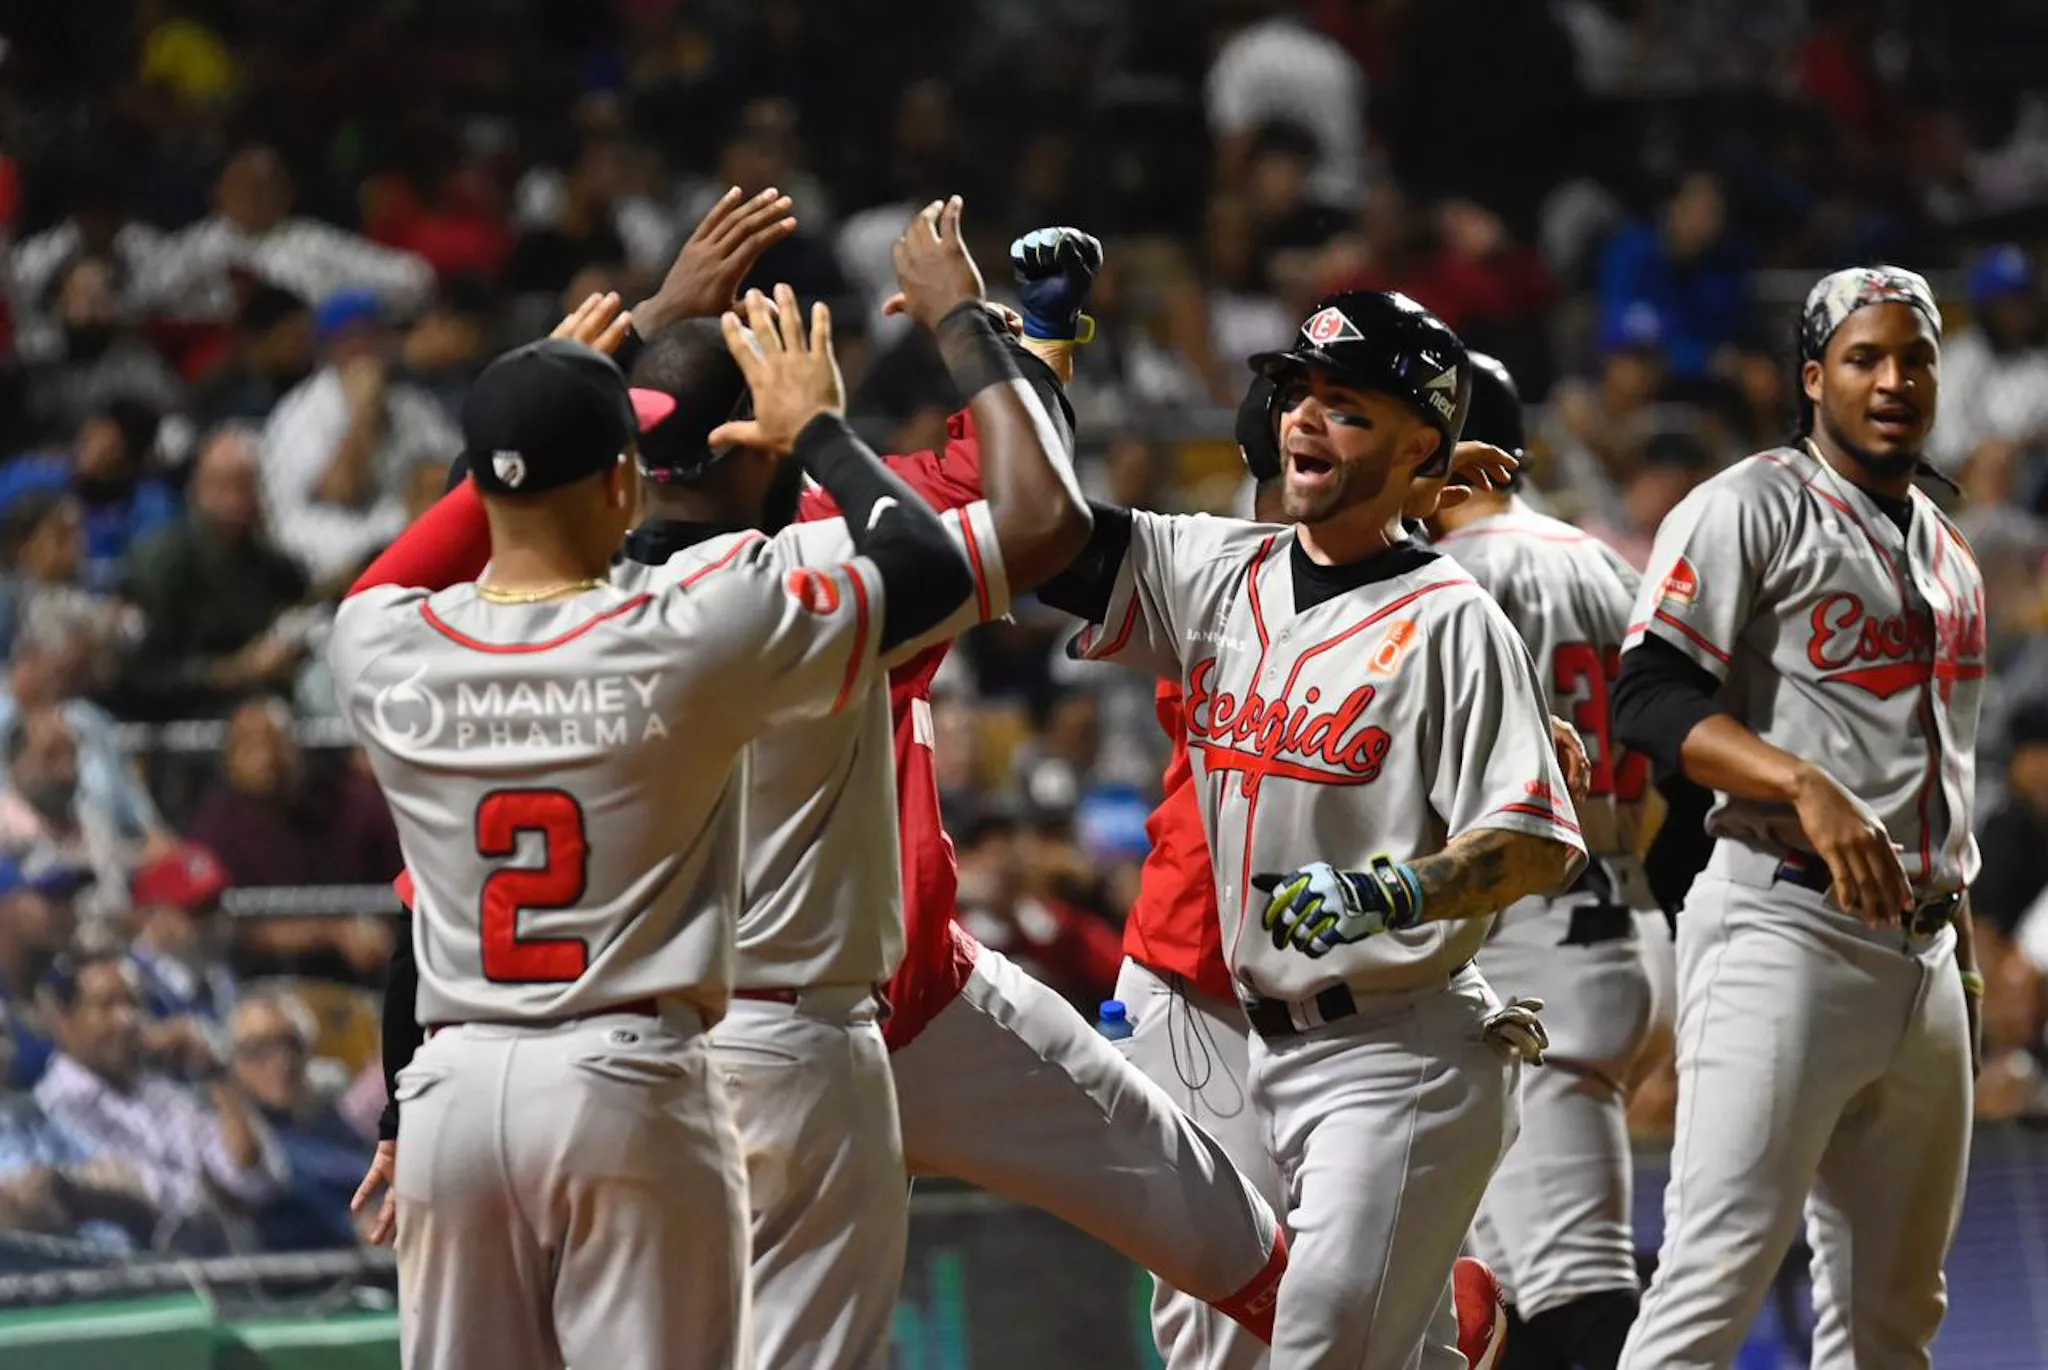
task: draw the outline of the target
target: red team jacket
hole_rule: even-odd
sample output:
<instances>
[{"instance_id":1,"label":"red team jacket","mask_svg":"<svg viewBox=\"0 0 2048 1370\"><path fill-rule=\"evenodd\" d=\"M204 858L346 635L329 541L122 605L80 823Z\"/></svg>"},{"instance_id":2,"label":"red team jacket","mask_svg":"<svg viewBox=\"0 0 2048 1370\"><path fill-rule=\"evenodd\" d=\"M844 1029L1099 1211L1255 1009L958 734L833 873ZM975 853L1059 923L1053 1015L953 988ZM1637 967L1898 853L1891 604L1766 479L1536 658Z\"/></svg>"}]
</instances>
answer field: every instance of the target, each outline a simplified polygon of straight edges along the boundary
<instances>
[{"instance_id":1,"label":"red team jacket","mask_svg":"<svg viewBox=\"0 0 2048 1370\"><path fill-rule=\"evenodd\" d=\"M943 825L932 748L930 697L932 680L951 648L950 643L934 647L892 671L889 680L896 760L905 926L905 954L885 993L891 1010L883 1024L884 1038L891 1051L907 1045L963 988L981 951L980 943L955 922L958 880L954 847ZM969 416L963 411L950 417L945 449L884 458L887 465L933 507L942 512L982 498L978 445ZM836 517L840 510L824 490L812 487L799 503L799 521Z\"/></svg>"},{"instance_id":2,"label":"red team jacket","mask_svg":"<svg viewBox=\"0 0 2048 1370\"><path fill-rule=\"evenodd\" d=\"M1126 920L1124 950L1130 958L1160 973L1179 975L1206 993L1231 1001L1237 995L1224 957L1211 867L1186 740L1186 728L1180 686L1161 680L1156 690L1155 713L1173 748L1163 779L1163 798L1145 824L1151 847L1142 871L1140 893Z\"/></svg>"}]
</instances>

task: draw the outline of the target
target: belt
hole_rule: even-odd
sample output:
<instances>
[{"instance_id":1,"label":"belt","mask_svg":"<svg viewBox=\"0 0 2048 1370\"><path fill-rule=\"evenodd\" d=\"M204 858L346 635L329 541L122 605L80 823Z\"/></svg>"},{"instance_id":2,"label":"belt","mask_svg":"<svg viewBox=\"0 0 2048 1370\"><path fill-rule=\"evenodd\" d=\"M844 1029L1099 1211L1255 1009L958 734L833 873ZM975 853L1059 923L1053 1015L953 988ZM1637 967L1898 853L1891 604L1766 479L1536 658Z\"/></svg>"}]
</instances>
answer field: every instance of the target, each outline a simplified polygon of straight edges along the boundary
<instances>
[{"instance_id":1,"label":"belt","mask_svg":"<svg viewBox=\"0 0 2048 1370\"><path fill-rule=\"evenodd\" d=\"M426 1031L429 1036L452 1027L471 1025L517 1027L537 1029L548 1029L601 1016L622 1015L659 1017L662 1009L654 998L642 998L576 1013L551 1017L506 1019L471 1019L426 1024Z\"/></svg>"},{"instance_id":2,"label":"belt","mask_svg":"<svg viewBox=\"0 0 2048 1370\"><path fill-rule=\"evenodd\" d=\"M1915 907L1904 921L1905 930L1915 937L1932 936L1951 920L1962 898L1962 891L1954 891ZM1789 857L1780 862L1773 873L1774 880L1795 885L1825 895L1832 887L1832 876L1825 863L1818 860Z\"/></svg>"},{"instance_id":3,"label":"belt","mask_svg":"<svg viewBox=\"0 0 2048 1370\"><path fill-rule=\"evenodd\" d=\"M1588 946L1629 938L1636 934L1634 914L1625 906L1605 902L1576 907L1571 910L1566 934L1562 946Z\"/></svg>"},{"instance_id":4,"label":"belt","mask_svg":"<svg viewBox=\"0 0 2048 1370\"><path fill-rule=\"evenodd\" d=\"M1243 1006L1251 1027L1268 1041L1302 1035L1305 1030L1295 1022L1295 1004L1289 1000L1255 997L1244 1001ZM1326 988L1309 1001L1323 1024L1355 1016L1359 1010L1355 997L1349 987L1341 983Z\"/></svg>"},{"instance_id":5,"label":"belt","mask_svg":"<svg viewBox=\"0 0 2048 1370\"><path fill-rule=\"evenodd\" d=\"M1566 934L1561 946L1589 946L1631 937L1636 933L1633 914L1619 894L1614 874L1601 858L1593 857L1567 892L1567 896L1592 895L1594 899L1571 908Z\"/></svg>"},{"instance_id":6,"label":"belt","mask_svg":"<svg viewBox=\"0 0 2048 1370\"><path fill-rule=\"evenodd\" d=\"M775 1003L793 1007L801 1005L806 995L820 989L836 989L844 987L815 986L802 988L780 987L736 988L731 991L731 999ZM876 1008L875 1021L880 1022L886 1020L892 1011L886 992L886 985L872 984L863 991L875 1001Z\"/></svg>"}]
</instances>

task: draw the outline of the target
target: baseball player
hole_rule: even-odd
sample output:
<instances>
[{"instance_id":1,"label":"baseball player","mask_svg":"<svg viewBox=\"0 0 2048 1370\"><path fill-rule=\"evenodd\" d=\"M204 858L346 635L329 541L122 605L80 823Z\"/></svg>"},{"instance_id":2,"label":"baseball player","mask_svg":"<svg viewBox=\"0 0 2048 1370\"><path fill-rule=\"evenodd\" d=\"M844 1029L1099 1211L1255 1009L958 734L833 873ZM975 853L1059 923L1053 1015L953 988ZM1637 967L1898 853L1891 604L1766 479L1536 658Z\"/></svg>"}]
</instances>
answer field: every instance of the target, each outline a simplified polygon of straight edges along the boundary
<instances>
[{"instance_id":1,"label":"baseball player","mask_svg":"<svg viewBox=\"0 0 2048 1370\"><path fill-rule=\"evenodd\" d=\"M1487 1039L1497 1003L1471 962L1492 915L1521 897L1563 887L1583 864L1584 852L1527 653L1496 606L1453 562L1406 539L1400 518L1433 508L1470 396L1469 362L1455 333L1403 295L1350 292L1331 298L1305 322L1295 348L1252 359L1276 384L1285 527L1203 517L1170 517L1099 507L1088 551L1040 596L1091 621L1072 649L1178 680L1215 882L1225 954L1251 1026L1250 1093L1288 1200L1289 1268L1279 1287L1273 1366L1460 1366L1451 1269L1481 1193L1514 1128L1517 1060Z\"/></svg>"},{"instance_id":2,"label":"baseball player","mask_svg":"<svg viewBox=\"0 0 2048 1370\"><path fill-rule=\"evenodd\" d=\"M762 1370L862 1370L885 1363L906 1241L908 1189L893 1086L880 1028L882 983L898 968L904 939L888 697L878 690L844 713L781 727L752 744L746 756L745 867L733 1006L712 1037L747 1157L754 1228L753 1283L757 1352ZM944 516L976 576L969 622L1006 615L1011 593L1026 591L1070 560L1085 540L1089 516L1071 472L1068 438L1030 387L982 301L982 280L960 237L961 200L931 204L899 239L895 254L906 310L932 332L979 436L990 496ZM751 353L741 346L713 366L705 330L685 324L653 339L635 365L636 405L662 417L642 426L641 469L649 479L648 518L625 542L629 559L705 573L771 533L760 555L803 575L844 561L852 544L845 518L792 523L802 469L778 455L795 435L771 433L758 418L726 422L756 378ZM933 637L882 643L885 667L917 655ZM783 318L794 314L795 297L780 289Z\"/></svg>"},{"instance_id":3,"label":"baseball player","mask_svg":"<svg viewBox=\"0 0 2048 1370\"><path fill-rule=\"evenodd\" d=\"M1274 1290L1286 1263L1286 1245L1273 1213L1211 1138L1140 1074L1062 998L958 926L954 854L940 816L929 692L948 647L942 645L894 671L891 682L904 872L906 955L887 992L893 1012L883 1025L898 1097L906 1159L913 1174L952 1177L1054 1214L1213 1305L1260 1346L1271 1338ZM1012 264L1024 312L1016 324L1031 359L1019 363L1062 423L1072 421L1058 386L1070 377L1088 291L1102 258L1099 243L1072 228L1044 228L1012 243ZM954 415L943 450L890 458L892 468L937 508L954 508L981 498L984 480L980 441L969 414ZM804 499L801 518L831 516L831 498L815 491Z\"/></svg>"},{"instance_id":4,"label":"baseball player","mask_svg":"<svg viewBox=\"0 0 2048 1370\"><path fill-rule=\"evenodd\" d=\"M1807 295L1800 335L1805 439L1746 459L1689 494L1660 527L1631 624L1614 706L1618 738L1717 793L1708 824L1718 841L1679 913L1678 1116L1661 1259L1620 1362L1633 1370L1729 1366L1805 1214L1813 1256L1816 1367L1925 1367L1946 1304L1941 1264L1958 1217L1970 1131L1978 995L1966 890L1979 865L1970 822L1985 643L1983 581L1961 532L1912 482L1938 405L1941 323L1923 278L1889 266L1834 272Z\"/></svg>"},{"instance_id":5,"label":"baseball player","mask_svg":"<svg viewBox=\"0 0 2048 1370\"><path fill-rule=\"evenodd\" d=\"M1134 1032L1121 1043L1125 1054L1213 1137L1276 1208L1285 1207L1275 1168L1251 1105L1248 1082L1250 1033L1223 952L1212 871L1187 741L1185 712L1179 686L1161 681L1155 711L1172 744L1159 804L1145 825L1151 842L1137 899L1125 920L1125 959L1115 994L1127 1007ZM1154 1282L1154 1336L1170 1370L1265 1370L1266 1345L1162 1280ZM1461 1257L1454 1271L1460 1350L1474 1370L1492 1370L1509 1343L1498 1281L1482 1261ZM1265 524L1286 522L1280 503L1282 459L1274 426L1271 381L1256 377L1239 409L1236 438L1255 486L1254 517ZM1453 456L1453 473L1467 488L1447 487L1447 498L1508 480L1512 471L1490 465L1492 450L1462 441ZM1553 717L1552 736L1576 801L1591 777L1577 733ZM1475 369L1474 412L1466 436L1483 438L1489 427L1480 390L1484 377Z\"/></svg>"},{"instance_id":6,"label":"baseball player","mask_svg":"<svg viewBox=\"0 0 2048 1370\"><path fill-rule=\"evenodd\" d=\"M1638 585L1636 572L1606 545L1568 524L1534 513L1515 495L1511 484L1440 508L1428 523L1433 546L1451 555L1499 604L1531 653L1551 713L1569 717L1591 744L1591 783L1576 809L1591 859L1576 884L1562 895L1524 899L1501 913L1475 963L1501 993L1542 999L1548 1041L1544 1066L1523 1079L1521 1131L1492 1178L1472 1230L1471 1245L1501 1279L1511 1310L1505 1370L1613 1370L1637 1307L1638 1287L1631 1216L1632 1162L1626 1119L1627 1086L1652 1017L1648 977L1637 945L1636 910L1654 911L1634 846L1649 778L1647 757L1616 751L1607 696ZM1512 378L1497 359L1474 353L1473 403L1465 434L1519 454L1524 442L1521 401Z\"/></svg>"},{"instance_id":7,"label":"baseball player","mask_svg":"<svg viewBox=\"0 0 2048 1370\"><path fill-rule=\"evenodd\" d=\"M478 378L463 409L470 480L445 502L482 509L494 554L483 580L436 592L390 583L391 566L375 567L338 615L330 654L340 699L392 806L413 879L419 1015L430 1035L396 1082L406 1145L397 1167L402 1336L408 1366L748 1365L746 1181L705 1033L727 1008L742 803L729 775L745 743L769 725L841 711L880 677L878 646L931 630L973 598L973 574L934 514L910 500L844 426L824 310L805 329L786 315L775 342L757 301L751 333L726 325L761 353L763 428L803 432L807 466L858 518L849 560L800 578L744 552L709 576L611 561L638 502L634 412L618 367L591 347L551 340L507 353Z\"/></svg>"}]
</instances>

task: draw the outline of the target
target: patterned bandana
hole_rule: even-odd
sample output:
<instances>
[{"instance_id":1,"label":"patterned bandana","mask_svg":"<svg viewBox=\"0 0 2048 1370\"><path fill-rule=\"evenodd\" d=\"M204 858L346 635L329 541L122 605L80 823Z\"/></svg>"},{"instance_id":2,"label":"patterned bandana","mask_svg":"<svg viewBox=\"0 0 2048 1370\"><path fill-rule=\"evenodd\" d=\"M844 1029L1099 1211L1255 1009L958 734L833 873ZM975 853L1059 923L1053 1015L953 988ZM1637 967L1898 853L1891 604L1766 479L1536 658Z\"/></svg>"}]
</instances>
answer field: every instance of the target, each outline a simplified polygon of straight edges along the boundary
<instances>
[{"instance_id":1,"label":"patterned bandana","mask_svg":"<svg viewBox=\"0 0 2048 1370\"><path fill-rule=\"evenodd\" d=\"M1844 269L1830 274L1814 286L1806 299L1801 324L1801 360L1820 359L1829 339L1850 314L1864 307L1885 303L1904 303L1920 311L1932 325L1938 340L1941 334L1941 315L1928 284L1920 274L1901 268L1884 265Z\"/></svg>"}]
</instances>

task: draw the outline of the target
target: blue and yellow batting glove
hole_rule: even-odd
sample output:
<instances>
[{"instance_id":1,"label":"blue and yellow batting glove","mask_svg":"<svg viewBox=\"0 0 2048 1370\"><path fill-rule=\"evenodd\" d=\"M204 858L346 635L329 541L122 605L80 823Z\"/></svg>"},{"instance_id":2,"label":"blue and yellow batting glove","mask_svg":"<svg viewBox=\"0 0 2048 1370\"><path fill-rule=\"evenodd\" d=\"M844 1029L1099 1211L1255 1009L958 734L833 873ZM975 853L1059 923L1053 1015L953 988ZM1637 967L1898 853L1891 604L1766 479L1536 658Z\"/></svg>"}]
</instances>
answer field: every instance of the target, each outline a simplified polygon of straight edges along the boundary
<instances>
[{"instance_id":1,"label":"blue and yellow batting glove","mask_svg":"<svg viewBox=\"0 0 2048 1370\"><path fill-rule=\"evenodd\" d=\"M1087 342L1093 338L1094 324L1083 312L1103 260L1102 244L1093 236L1073 227L1046 227L1033 230L1011 243L1010 256L1027 339L1062 342Z\"/></svg>"},{"instance_id":2,"label":"blue and yellow batting glove","mask_svg":"<svg viewBox=\"0 0 2048 1370\"><path fill-rule=\"evenodd\" d=\"M1383 856L1373 858L1368 871L1342 871L1318 861L1287 875L1255 874L1251 884L1269 896L1261 924L1271 935L1275 950L1291 946L1311 957L1321 957L1339 945L1354 943L1378 934L1412 928L1422 921L1423 895L1412 869Z\"/></svg>"}]
</instances>

